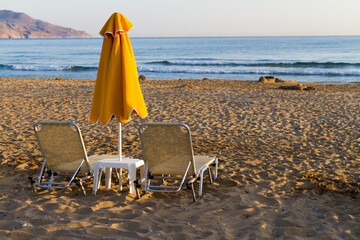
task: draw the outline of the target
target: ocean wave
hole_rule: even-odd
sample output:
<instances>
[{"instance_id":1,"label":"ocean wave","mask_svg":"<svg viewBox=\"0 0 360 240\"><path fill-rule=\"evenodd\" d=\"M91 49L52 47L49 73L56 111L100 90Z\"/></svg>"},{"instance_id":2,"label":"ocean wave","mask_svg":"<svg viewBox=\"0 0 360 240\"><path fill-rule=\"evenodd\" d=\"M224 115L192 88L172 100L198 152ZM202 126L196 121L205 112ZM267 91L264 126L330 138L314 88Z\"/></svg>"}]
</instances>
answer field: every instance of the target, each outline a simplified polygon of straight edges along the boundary
<instances>
[{"instance_id":1,"label":"ocean wave","mask_svg":"<svg viewBox=\"0 0 360 240\"><path fill-rule=\"evenodd\" d=\"M319 76L360 76L360 68L356 69L324 68L295 68L297 67L289 68L282 68L276 65L277 68L269 68L269 63L265 63L261 66L260 63L256 63L259 68L245 68L241 69L237 68L222 68L220 64L218 67L212 67L206 68L206 65L189 65L186 69L178 67L165 66L161 67L145 66L138 65L138 71L144 73L148 72L157 73L170 73L193 74L237 74L278 75L295 75L312 76L310 75ZM51 65L47 66L25 65L14 65L0 64L0 70L21 71L37 71L41 72L50 71L57 72L55 71L74 72L97 71L98 67L79 66L75 65L71 66L57 66ZM171 61L160 61L163 62L173 62ZM248 64L243 66L250 66ZM199 66L199 68L195 67Z\"/></svg>"},{"instance_id":2,"label":"ocean wave","mask_svg":"<svg viewBox=\"0 0 360 240\"><path fill-rule=\"evenodd\" d=\"M10 65L0 64L0 70L10 70L12 65Z\"/></svg>"},{"instance_id":3,"label":"ocean wave","mask_svg":"<svg viewBox=\"0 0 360 240\"><path fill-rule=\"evenodd\" d=\"M70 66L65 69L63 70L66 71L87 71L96 70L99 68L97 67L93 67L77 66Z\"/></svg>"},{"instance_id":4,"label":"ocean wave","mask_svg":"<svg viewBox=\"0 0 360 240\"><path fill-rule=\"evenodd\" d=\"M295 62L249 62L217 61L209 61L187 60L164 60L162 61L154 61L148 62L145 64L168 66L176 65L181 66L230 66L234 67L238 66L255 67L267 67L298 68L343 68L356 67L360 67L360 63L335 62L314 62L316 61L303 62L299 61Z\"/></svg>"},{"instance_id":5,"label":"ocean wave","mask_svg":"<svg viewBox=\"0 0 360 240\"><path fill-rule=\"evenodd\" d=\"M210 69L175 69L173 68L161 69L146 67L138 67L138 71L146 73L146 72L159 73L172 73L195 74L256 74L277 75L275 74L282 75L300 75L309 76L313 75L324 76L360 76L360 70L349 71L327 70L267 70L269 69L263 70L232 70Z\"/></svg>"},{"instance_id":6,"label":"ocean wave","mask_svg":"<svg viewBox=\"0 0 360 240\"><path fill-rule=\"evenodd\" d=\"M5 70L25 71L72 71L76 72L81 71L89 71L96 70L99 68L95 67L77 66L56 66L52 65L46 66L24 65L12 65L0 64L0 69Z\"/></svg>"}]
</instances>

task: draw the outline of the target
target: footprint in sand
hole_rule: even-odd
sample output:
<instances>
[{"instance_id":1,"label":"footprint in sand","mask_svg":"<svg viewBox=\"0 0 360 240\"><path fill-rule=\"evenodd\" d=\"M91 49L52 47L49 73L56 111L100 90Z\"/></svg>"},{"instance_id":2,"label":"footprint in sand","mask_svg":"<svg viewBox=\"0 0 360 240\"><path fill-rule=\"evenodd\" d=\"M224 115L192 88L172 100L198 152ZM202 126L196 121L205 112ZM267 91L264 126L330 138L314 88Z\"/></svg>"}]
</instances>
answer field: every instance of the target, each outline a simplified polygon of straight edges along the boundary
<instances>
[{"instance_id":1,"label":"footprint in sand","mask_svg":"<svg viewBox=\"0 0 360 240\"><path fill-rule=\"evenodd\" d=\"M140 233L148 233L149 231L149 230L144 228L144 224L138 221L125 221L127 222L117 223L111 224L110 228L120 230L123 232L128 231Z\"/></svg>"},{"instance_id":2,"label":"footprint in sand","mask_svg":"<svg viewBox=\"0 0 360 240\"><path fill-rule=\"evenodd\" d=\"M35 233L31 233L27 231L17 230L11 232L11 238L12 240L19 239L32 239L36 238L37 235Z\"/></svg>"},{"instance_id":3,"label":"footprint in sand","mask_svg":"<svg viewBox=\"0 0 360 240\"><path fill-rule=\"evenodd\" d=\"M7 230L12 230L19 229L23 228L23 223L16 221L3 221L1 222L0 223L0 229Z\"/></svg>"},{"instance_id":4,"label":"footprint in sand","mask_svg":"<svg viewBox=\"0 0 360 240\"><path fill-rule=\"evenodd\" d=\"M121 233L121 231L113 228L103 227L90 227L86 229L86 232L92 235L98 236L100 238L105 236L110 239L111 238L117 236L116 239Z\"/></svg>"}]
</instances>

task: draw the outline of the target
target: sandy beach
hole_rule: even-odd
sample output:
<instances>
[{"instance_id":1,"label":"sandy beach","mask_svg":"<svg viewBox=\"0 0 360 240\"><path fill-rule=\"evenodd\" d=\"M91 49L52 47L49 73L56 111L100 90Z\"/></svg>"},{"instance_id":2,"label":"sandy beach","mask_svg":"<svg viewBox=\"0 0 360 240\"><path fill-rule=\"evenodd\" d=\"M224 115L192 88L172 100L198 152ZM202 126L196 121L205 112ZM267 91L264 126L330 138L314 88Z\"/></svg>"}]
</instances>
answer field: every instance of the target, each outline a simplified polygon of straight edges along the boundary
<instances>
[{"instance_id":1,"label":"sandy beach","mask_svg":"<svg viewBox=\"0 0 360 240\"><path fill-rule=\"evenodd\" d=\"M117 139L118 127L116 121L104 126L91 123L89 117L95 80L73 80L0 78L0 184L0 239L7 239L239 239L360 239L360 233L360 170L360 83L345 84L303 83L317 90L301 91L279 89L285 85L295 85L288 83L264 83L230 80L208 80L148 81L140 83L149 114L146 119L135 118L123 126L123 153L141 159L141 152L137 128L142 121L184 122L191 128L195 154L208 154L219 156L219 176L215 184L205 183L204 196L200 201L193 203L190 191L181 191L175 194L161 193L144 194L139 200L133 195L128 194L128 186L120 192L117 184L113 184L111 189L105 189L103 185L95 196L91 195L92 182L86 185L87 196L82 195L77 187L61 190L44 190L37 193L32 192L27 177L38 173L43 160L32 129L33 123L39 120L63 120L75 122L82 131L88 154L117 154Z\"/></svg>"}]
</instances>

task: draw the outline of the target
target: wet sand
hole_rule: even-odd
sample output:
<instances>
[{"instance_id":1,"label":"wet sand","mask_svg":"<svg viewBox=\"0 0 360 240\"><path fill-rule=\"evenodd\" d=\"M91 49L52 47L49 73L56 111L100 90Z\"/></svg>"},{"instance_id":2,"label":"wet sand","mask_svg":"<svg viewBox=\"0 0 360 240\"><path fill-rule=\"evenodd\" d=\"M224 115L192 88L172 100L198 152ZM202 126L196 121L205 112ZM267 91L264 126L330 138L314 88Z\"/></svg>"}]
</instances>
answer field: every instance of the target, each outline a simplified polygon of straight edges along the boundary
<instances>
[{"instance_id":1,"label":"wet sand","mask_svg":"<svg viewBox=\"0 0 360 240\"><path fill-rule=\"evenodd\" d=\"M0 98L0 239L82 239L202 239L301 239L305 238L322 239L360 239L360 233L360 179L360 84L303 84L317 89L309 91L283 90L278 87L291 83L260 83L247 81L219 80L149 81L141 83L149 114L144 120L134 117L132 121L123 126L123 153L141 159L141 153L137 128L142 121L184 122L191 128L195 154L209 154L218 156L220 162L218 179L215 184L205 183L204 198L193 204L190 191L182 191L176 194L162 193L144 194L140 200L129 194L127 185L121 193L114 183L111 189L100 188L96 196L91 195L92 182L86 185L88 196L83 196L77 187L61 190L43 190L33 194L26 177L38 173L42 162L42 157L32 129L33 123L39 120L63 120L75 122L82 131L88 154L117 154L117 137L118 127L115 121L107 125L91 124L89 117L95 80L18 79L0 78L1 93Z\"/></svg>"}]
</instances>

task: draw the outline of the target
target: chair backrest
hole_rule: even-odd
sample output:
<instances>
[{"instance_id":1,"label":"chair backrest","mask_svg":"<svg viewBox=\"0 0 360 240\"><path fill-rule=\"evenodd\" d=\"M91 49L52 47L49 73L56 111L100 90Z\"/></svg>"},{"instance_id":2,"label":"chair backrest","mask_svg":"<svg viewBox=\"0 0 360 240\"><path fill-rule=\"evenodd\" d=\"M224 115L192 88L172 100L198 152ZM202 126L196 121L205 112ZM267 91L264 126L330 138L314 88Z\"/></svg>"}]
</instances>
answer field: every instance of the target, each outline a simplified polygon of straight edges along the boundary
<instances>
[{"instance_id":1,"label":"chair backrest","mask_svg":"<svg viewBox=\"0 0 360 240\"><path fill-rule=\"evenodd\" d=\"M195 168L190 131L186 125L181 123L142 123L139 129L142 148L143 152L143 156L148 165L148 171L152 174L175 175L184 175L186 169L190 161L191 163L187 176L191 176L195 175Z\"/></svg>"},{"instance_id":2,"label":"chair backrest","mask_svg":"<svg viewBox=\"0 0 360 240\"><path fill-rule=\"evenodd\" d=\"M43 155L46 160L47 166L48 169L56 172L69 173L74 172L79 166L82 160L85 160L79 172L91 172L84 144L80 130L75 123L69 122L45 121L38 121L34 126L35 134L37 138Z\"/></svg>"}]
</instances>

